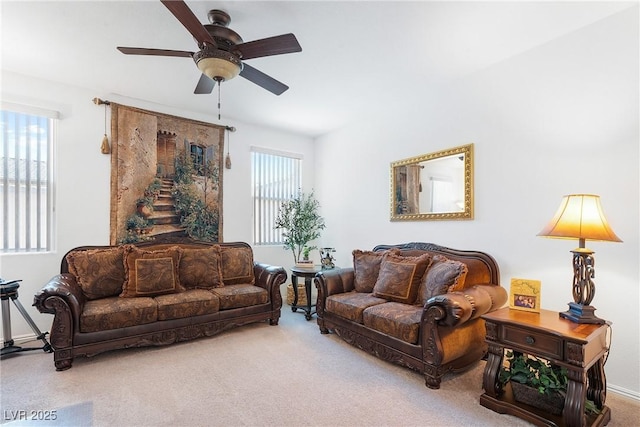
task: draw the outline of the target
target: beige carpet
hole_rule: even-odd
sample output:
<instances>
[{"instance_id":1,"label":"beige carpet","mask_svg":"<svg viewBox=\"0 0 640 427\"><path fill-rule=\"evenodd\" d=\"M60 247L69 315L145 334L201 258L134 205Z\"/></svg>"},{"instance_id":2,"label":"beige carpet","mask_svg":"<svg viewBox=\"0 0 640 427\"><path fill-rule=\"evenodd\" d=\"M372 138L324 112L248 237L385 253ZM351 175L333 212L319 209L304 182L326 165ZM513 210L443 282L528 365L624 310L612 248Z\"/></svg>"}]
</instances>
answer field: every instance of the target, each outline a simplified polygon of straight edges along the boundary
<instances>
[{"instance_id":1,"label":"beige carpet","mask_svg":"<svg viewBox=\"0 0 640 427\"><path fill-rule=\"evenodd\" d=\"M212 337L165 347L152 347L111 352L88 359L77 359L72 369L56 373L53 364L53 356L39 351L23 353L3 360L0 364L1 392L1 423L16 426L298 426L525 426L530 424L511 416L498 414L479 405L483 361L464 374L446 377L439 391L425 388L422 375L377 359L343 342L334 335L320 335L315 319L307 322L302 314L294 313L285 304L279 327L272 327L264 323L247 326ZM609 393L607 403L613 412L610 426L633 426L640 420L640 403ZM16 414L32 415L32 411L49 411L56 410L57 421L20 421Z\"/></svg>"}]
</instances>

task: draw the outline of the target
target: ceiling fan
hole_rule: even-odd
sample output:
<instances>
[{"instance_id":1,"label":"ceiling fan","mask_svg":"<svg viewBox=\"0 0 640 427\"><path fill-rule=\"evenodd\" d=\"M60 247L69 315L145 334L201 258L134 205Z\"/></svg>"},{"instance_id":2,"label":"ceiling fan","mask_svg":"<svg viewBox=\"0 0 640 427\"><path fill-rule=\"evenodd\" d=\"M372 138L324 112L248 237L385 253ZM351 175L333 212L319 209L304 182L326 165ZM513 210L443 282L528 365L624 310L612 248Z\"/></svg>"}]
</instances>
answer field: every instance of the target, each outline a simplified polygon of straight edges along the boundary
<instances>
[{"instance_id":1,"label":"ceiling fan","mask_svg":"<svg viewBox=\"0 0 640 427\"><path fill-rule=\"evenodd\" d=\"M216 82L220 83L233 78L238 75L277 95L281 94L290 87L245 63L247 59L298 52L303 51L295 36L291 33L257 40L249 42L243 42L242 38L234 31L227 27L230 21L230 17L226 12L219 10L210 10L207 15L211 24L201 24L197 18L183 0L160 0L193 36L198 43L199 52L129 47L117 47L123 54L180 57L192 57L202 74L194 92L196 94L208 94L212 92Z\"/></svg>"}]
</instances>

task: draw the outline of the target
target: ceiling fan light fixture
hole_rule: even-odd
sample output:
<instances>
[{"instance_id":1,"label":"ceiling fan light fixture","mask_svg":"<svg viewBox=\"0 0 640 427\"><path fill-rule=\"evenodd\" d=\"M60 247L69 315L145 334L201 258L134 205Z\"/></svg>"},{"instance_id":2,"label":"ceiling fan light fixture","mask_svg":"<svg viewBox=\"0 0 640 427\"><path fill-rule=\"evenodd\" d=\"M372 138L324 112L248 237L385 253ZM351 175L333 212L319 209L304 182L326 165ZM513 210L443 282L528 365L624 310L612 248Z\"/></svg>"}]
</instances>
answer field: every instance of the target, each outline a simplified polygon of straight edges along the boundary
<instances>
[{"instance_id":1,"label":"ceiling fan light fixture","mask_svg":"<svg viewBox=\"0 0 640 427\"><path fill-rule=\"evenodd\" d=\"M237 76L242 69L242 63L236 56L223 50L204 49L194 54L194 59L200 71L211 79L218 81L227 81Z\"/></svg>"}]
</instances>

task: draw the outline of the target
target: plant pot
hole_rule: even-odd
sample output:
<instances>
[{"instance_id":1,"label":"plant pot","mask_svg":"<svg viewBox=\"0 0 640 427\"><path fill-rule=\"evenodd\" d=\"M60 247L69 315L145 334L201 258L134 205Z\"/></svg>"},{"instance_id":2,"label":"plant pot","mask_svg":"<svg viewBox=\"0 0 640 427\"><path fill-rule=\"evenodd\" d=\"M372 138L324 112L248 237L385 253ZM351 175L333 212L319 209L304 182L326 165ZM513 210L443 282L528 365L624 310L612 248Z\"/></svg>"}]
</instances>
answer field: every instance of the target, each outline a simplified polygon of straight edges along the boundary
<instances>
[{"instance_id":1,"label":"plant pot","mask_svg":"<svg viewBox=\"0 0 640 427\"><path fill-rule=\"evenodd\" d=\"M305 284L298 284L297 288L298 292L298 297L297 306L305 306L307 303ZM292 305L295 297L293 288L293 284L289 283L287 286L287 304Z\"/></svg>"},{"instance_id":2,"label":"plant pot","mask_svg":"<svg viewBox=\"0 0 640 427\"><path fill-rule=\"evenodd\" d=\"M143 204L138 204L137 206L137 210L138 214L144 218L148 218L152 215L152 211L147 205Z\"/></svg>"},{"instance_id":3,"label":"plant pot","mask_svg":"<svg viewBox=\"0 0 640 427\"><path fill-rule=\"evenodd\" d=\"M312 268L314 267L314 263L313 260L300 260L296 263L296 267L308 268Z\"/></svg>"},{"instance_id":4,"label":"plant pot","mask_svg":"<svg viewBox=\"0 0 640 427\"><path fill-rule=\"evenodd\" d=\"M514 397L516 401L541 409L555 415L561 415L564 407L564 398L561 394L557 393L549 395L539 393L537 389L515 381L510 381Z\"/></svg>"}]
</instances>

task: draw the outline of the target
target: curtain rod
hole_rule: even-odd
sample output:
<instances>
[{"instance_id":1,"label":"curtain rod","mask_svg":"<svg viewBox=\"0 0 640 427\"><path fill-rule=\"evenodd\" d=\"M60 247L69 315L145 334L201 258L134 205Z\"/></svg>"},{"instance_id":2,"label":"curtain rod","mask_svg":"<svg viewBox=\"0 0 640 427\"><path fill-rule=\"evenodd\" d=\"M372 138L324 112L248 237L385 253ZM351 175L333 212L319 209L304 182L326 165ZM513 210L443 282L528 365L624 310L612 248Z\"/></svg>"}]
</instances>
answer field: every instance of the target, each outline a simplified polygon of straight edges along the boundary
<instances>
[{"instance_id":1,"label":"curtain rod","mask_svg":"<svg viewBox=\"0 0 640 427\"><path fill-rule=\"evenodd\" d=\"M102 105L111 105L111 102L107 100L103 100L97 97L96 97L92 99L93 103L99 106ZM235 132L236 128L232 126L225 125L224 127L226 131Z\"/></svg>"},{"instance_id":2,"label":"curtain rod","mask_svg":"<svg viewBox=\"0 0 640 427\"><path fill-rule=\"evenodd\" d=\"M102 105L109 105L111 104L110 101L104 100L101 99L96 97L97 98L93 98L93 103L99 106Z\"/></svg>"}]
</instances>

